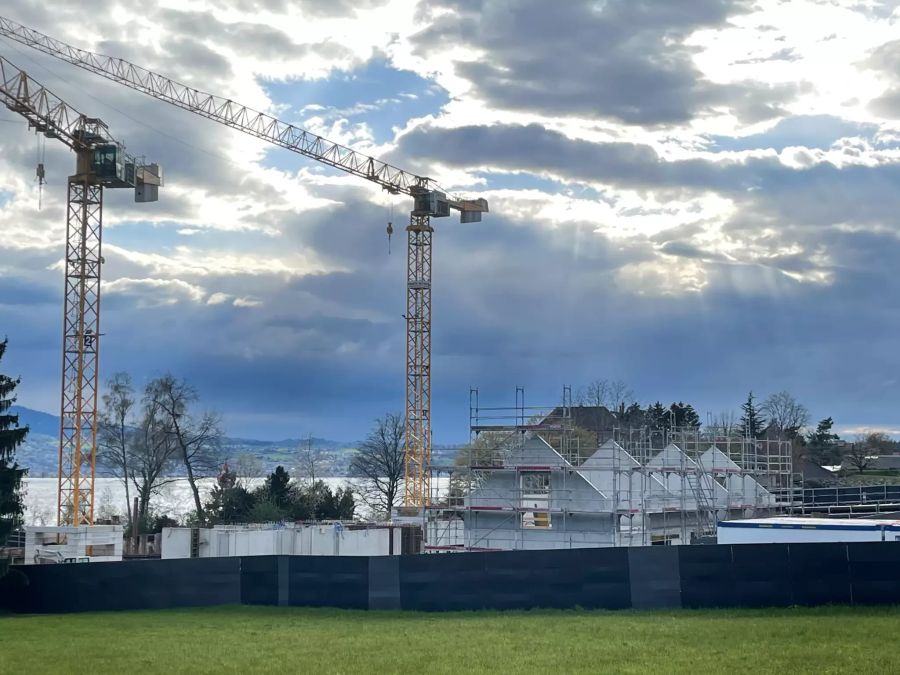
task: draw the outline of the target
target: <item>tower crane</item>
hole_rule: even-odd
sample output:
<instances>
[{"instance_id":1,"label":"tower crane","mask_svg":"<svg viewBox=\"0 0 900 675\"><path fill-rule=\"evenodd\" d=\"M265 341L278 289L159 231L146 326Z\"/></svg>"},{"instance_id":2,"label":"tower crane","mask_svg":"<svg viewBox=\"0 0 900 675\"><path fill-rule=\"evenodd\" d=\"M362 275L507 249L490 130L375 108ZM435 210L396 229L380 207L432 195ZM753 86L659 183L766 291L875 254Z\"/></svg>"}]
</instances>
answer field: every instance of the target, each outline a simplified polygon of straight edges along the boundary
<instances>
[{"instance_id":1,"label":"tower crane","mask_svg":"<svg viewBox=\"0 0 900 675\"><path fill-rule=\"evenodd\" d=\"M36 132L60 141L76 153L76 171L68 180L63 330L61 408L57 518L59 525L93 525L100 333L100 296L103 188L134 188L136 202L156 202L162 173L156 164L146 164L127 153L123 145L110 136L107 125L101 120L81 114L0 55L0 100L9 110L22 116Z\"/></svg>"},{"instance_id":2,"label":"tower crane","mask_svg":"<svg viewBox=\"0 0 900 675\"><path fill-rule=\"evenodd\" d=\"M418 176L225 98L200 91L122 59L98 54L77 48L0 16L0 35L102 76L153 97L379 185L391 194L406 194L414 199L407 229L406 380L404 471L404 503L408 506L426 506L430 497L431 423L431 338L432 218L449 217L451 209L459 211L462 223L480 222L482 213L489 212L485 199L462 199L447 195L431 178Z\"/></svg>"}]
</instances>

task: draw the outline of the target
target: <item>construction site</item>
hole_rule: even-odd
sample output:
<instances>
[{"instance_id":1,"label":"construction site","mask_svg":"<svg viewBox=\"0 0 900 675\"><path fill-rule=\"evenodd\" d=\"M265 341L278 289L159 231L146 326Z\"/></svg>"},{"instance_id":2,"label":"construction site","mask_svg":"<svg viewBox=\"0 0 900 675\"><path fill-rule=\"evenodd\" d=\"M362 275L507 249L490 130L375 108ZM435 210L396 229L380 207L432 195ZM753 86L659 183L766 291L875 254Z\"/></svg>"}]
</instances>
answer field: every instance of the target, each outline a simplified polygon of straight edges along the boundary
<instances>
[{"instance_id":1,"label":"construction site","mask_svg":"<svg viewBox=\"0 0 900 675\"><path fill-rule=\"evenodd\" d=\"M426 552L479 551L692 544L714 541L718 521L776 515L795 503L791 442L668 424L658 428L620 426L606 409L572 405L571 389L565 388L559 404L527 407L521 388L512 407L484 407L476 389L470 392L470 443L450 467L432 463L431 299L433 222L458 211L461 223L477 223L489 209L486 199L454 197L429 177L416 175L230 100L192 88L122 59L82 50L0 16L0 36L145 95L374 184L386 192L412 198L407 233L405 328L405 404L403 506L396 520L421 524ZM94 526L101 341L101 302L103 190L131 188L138 203L157 201L164 180L161 166L128 153L101 119L81 112L0 55L0 98L8 110L26 119L30 129L73 150L76 169L67 182L57 523L50 535L63 546L68 534L80 543L92 541L78 530ZM43 164L36 173L43 184Z\"/></svg>"},{"instance_id":2,"label":"construction site","mask_svg":"<svg viewBox=\"0 0 900 675\"><path fill-rule=\"evenodd\" d=\"M791 446L789 441L751 438L688 427L620 429L607 409L572 405L570 388L564 390L562 404L548 408L525 405L524 389L519 388L515 407L483 407L477 389L470 391L470 442L453 466L432 466L432 484L437 486L426 510L426 551L547 549L688 544L714 542L718 521L769 516L784 512L796 502Z\"/></svg>"}]
</instances>

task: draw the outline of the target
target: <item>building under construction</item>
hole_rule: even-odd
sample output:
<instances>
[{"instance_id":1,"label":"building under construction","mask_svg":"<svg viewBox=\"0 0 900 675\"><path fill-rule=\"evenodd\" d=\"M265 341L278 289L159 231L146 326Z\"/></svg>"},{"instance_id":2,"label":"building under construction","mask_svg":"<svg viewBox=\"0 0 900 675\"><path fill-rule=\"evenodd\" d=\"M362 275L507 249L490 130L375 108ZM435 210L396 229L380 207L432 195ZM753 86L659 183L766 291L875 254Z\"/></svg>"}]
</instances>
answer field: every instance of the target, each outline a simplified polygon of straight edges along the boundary
<instances>
[{"instance_id":1,"label":"building under construction","mask_svg":"<svg viewBox=\"0 0 900 675\"><path fill-rule=\"evenodd\" d=\"M428 512L426 549L433 551L546 549L693 543L715 536L717 521L778 514L791 505L793 482L790 441L749 438L715 429L680 427L621 429L615 426L616 417L603 407L572 406L570 390L565 390L562 404L551 408L525 407L523 389L518 389L515 408L484 408L479 405L477 389L471 392L470 419L471 443L463 449L453 466L434 466L432 484L436 486Z\"/></svg>"}]
</instances>

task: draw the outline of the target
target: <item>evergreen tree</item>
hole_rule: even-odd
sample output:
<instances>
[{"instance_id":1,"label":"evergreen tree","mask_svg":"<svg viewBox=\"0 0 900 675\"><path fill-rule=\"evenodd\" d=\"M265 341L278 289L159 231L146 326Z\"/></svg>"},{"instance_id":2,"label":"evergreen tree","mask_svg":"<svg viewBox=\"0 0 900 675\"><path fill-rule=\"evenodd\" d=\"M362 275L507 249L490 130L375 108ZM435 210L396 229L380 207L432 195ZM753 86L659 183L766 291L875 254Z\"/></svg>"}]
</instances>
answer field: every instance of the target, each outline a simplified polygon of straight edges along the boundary
<instances>
[{"instance_id":1,"label":"evergreen tree","mask_svg":"<svg viewBox=\"0 0 900 675\"><path fill-rule=\"evenodd\" d=\"M811 459L820 465L827 464L840 464L841 460L840 452L837 450L836 445L840 438L837 434L832 433L833 419L829 417L820 421L814 431L807 434L807 451Z\"/></svg>"},{"instance_id":2,"label":"evergreen tree","mask_svg":"<svg viewBox=\"0 0 900 675\"><path fill-rule=\"evenodd\" d=\"M688 427L699 428L701 425L700 417L691 404L685 404L681 401L674 403L669 407L671 412L670 417L674 422L675 427L683 428Z\"/></svg>"},{"instance_id":3,"label":"evergreen tree","mask_svg":"<svg viewBox=\"0 0 900 675\"><path fill-rule=\"evenodd\" d=\"M620 410L616 415L616 419L620 427L624 429L633 428L638 428L642 426L646 423L646 419L645 412L638 403L633 403L626 407L623 403Z\"/></svg>"},{"instance_id":4,"label":"evergreen tree","mask_svg":"<svg viewBox=\"0 0 900 675\"><path fill-rule=\"evenodd\" d=\"M766 427L766 422L759 409L754 402L754 396L751 390L748 395L747 401L741 407L743 413L740 421L742 434L746 437L755 438L761 437Z\"/></svg>"},{"instance_id":5,"label":"evergreen tree","mask_svg":"<svg viewBox=\"0 0 900 675\"><path fill-rule=\"evenodd\" d=\"M20 381L0 373L0 547L5 545L11 532L20 524L24 508L21 492L21 484L26 470L19 467L15 460L15 451L23 443L28 432L28 427L18 427L18 415L8 414L10 408L16 399L13 393ZM4 575L9 561L0 559L0 578ZM4 339L0 344L0 362L5 352L8 341Z\"/></svg>"},{"instance_id":6,"label":"evergreen tree","mask_svg":"<svg viewBox=\"0 0 900 675\"><path fill-rule=\"evenodd\" d=\"M658 400L655 404L648 406L645 414L646 422L649 428L654 430L667 428L669 420L669 412Z\"/></svg>"},{"instance_id":7,"label":"evergreen tree","mask_svg":"<svg viewBox=\"0 0 900 675\"><path fill-rule=\"evenodd\" d=\"M267 477L264 486L265 494L272 503L279 508L286 508L291 504L292 500L290 481L290 475L282 466L278 466L274 472Z\"/></svg>"},{"instance_id":8,"label":"evergreen tree","mask_svg":"<svg viewBox=\"0 0 900 675\"><path fill-rule=\"evenodd\" d=\"M210 498L206 505L205 510L209 523L237 523L250 522L250 514L256 503L256 499L253 494L237 483L237 475L226 462L216 479L216 484L210 492Z\"/></svg>"}]
</instances>

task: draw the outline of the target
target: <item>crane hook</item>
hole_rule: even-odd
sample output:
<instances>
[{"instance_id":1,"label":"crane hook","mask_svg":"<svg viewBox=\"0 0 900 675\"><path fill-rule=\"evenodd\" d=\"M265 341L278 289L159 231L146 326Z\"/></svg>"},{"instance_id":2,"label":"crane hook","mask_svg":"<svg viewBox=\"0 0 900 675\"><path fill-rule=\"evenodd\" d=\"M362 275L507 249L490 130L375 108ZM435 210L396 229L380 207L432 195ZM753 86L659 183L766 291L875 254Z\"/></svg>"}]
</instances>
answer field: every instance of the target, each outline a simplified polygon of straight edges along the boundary
<instances>
[{"instance_id":1,"label":"crane hook","mask_svg":"<svg viewBox=\"0 0 900 675\"><path fill-rule=\"evenodd\" d=\"M388 251L390 256L391 250L391 237L393 233L393 229L392 222L389 221L386 228L388 239Z\"/></svg>"}]
</instances>

